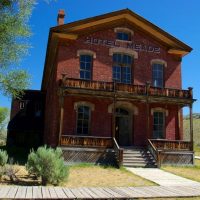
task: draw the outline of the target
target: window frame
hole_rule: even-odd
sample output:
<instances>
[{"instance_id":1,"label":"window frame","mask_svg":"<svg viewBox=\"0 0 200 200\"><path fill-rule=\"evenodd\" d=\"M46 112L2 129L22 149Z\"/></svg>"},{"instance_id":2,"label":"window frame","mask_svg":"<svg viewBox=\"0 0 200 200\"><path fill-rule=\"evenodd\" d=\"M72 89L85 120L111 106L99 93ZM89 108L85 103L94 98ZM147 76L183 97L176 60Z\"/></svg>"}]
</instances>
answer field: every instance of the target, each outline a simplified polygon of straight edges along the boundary
<instances>
[{"instance_id":1,"label":"window frame","mask_svg":"<svg viewBox=\"0 0 200 200\"><path fill-rule=\"evenodd\" d=\"M85 80L88 81L92 80L93 76L93 55L87 54L80 54L79 59L79 77L81 80ZM85 78L81 78L81 71L88 72L89 72L89 70L83 69L81 69L81 62L84 62L82 61L81 60L82 55L83 56L90 56L91 57L91 61L90 65L91 63L90 68L90 78L89 79ZM87 62L84 61L85 66L86 64L85 63Z\"/></svg>"},{"instance_id":2,"label":"window frame","mask_svg":"<svg viewBox=\"0 0 200 200\"><path fill-rule=\"evenodd\" d=\"M126 84L133 84L133 69L132 69L133 67L134 57L130 55L123 53L113 53L112 58L112 79L117 82L119 83ZM125 63L121 62L122 63L114 61L114 56L116 55L120 55L121 58L120 58L122 62L124 58L124 56L129 56L131 59L131 63L129 64L123 64ZM127 78L126 81L121 81L124 80L126 79L123 79L123 75L125 74L127 75L128 73L123 72L122 68L130 68L130 82L127 82ZM120 78L119 82L116 78L115 80L114 73L114 67L119 67L120 69Z\"/></svg>"},{"instance_id":3,"label":"window frame","mask_svg":"<svg viewBox=\"0 0 200 200\"><path fill-rule=\"evenodd\" d=\"M130 36L132 36L131 32L120 30L116 32L116 40L120 41L124 41L131 42L132 41L132 37ZM124 39L124 37L120 38L118 38L119 34L123 35L122 36L126 34L127 34L128 38L129 39Z\"/></svg>"},{"instance_id":4,"label":"window frame","mask_svg":"<svg viewBox=\"0 0 200 200\"><path fill-rule=\"evenodd\" d=\"M83 136L87 136L91 135L91 107L87 105L79 105L77 106L76 117L76 130L75 134L78 135ZM88 133L86 134L82 134L78 133L78 125L79 117L78 119L79 112L79 108L82 107L87 107L89 109L88 113L89 111L88 124ZM82 127L81 128L83 132L83 123L82 124ZM81 119L83 121L84 119L85 118Z\"/></svg>"},{"instance_id":5,"label":"window frame","mask_svg":"<svg viewBox=\"0 0 200 200\"><path fill-rule=\"evenodd\" d=\"M153 114L153 124L152 131L153 129L152 134L152 138L155 139L165 139L166 137L166 117L165 112L161 111L154 111ZM160 124L159 123L159 119L158 117L158 122L156 125L154 122L155 114L158 113L162 113L163 117L163 125L162 123L163 129L162 136L161 138L159 134L159 137L155 137L155 133L153 133L157 130L154 130L154 126L158 126L158 127L162 125ZM158 131L160 131L159 129Z\"/></svg>"},{"instance_id":6,"label":"window frame","mask_svg":"<svg viewBox=\"0 0 200 200\"><path fill-rule=\"evenodd\" d=\"M25 109L26 105L26 101L24 100L20 100L19 103L19 109L21 110Z\"/></svg>"},{"instance_id":7,"label":"window frame","mask_svg":"<svg viewBox=\"0 0 200 200\"><path fill-rule=\"evenodd\" d=\"M152 66L152 85L153 87L164 88L165 86L165 79L164 76L165 78L165 73L164 66L165 68L164 64L158 63L153 63ZM157 65L162 66L162 86L155 86L154 81L159 79L157 78L156 80L154 77L154 67Z\"/></svg>"}]
</instances>

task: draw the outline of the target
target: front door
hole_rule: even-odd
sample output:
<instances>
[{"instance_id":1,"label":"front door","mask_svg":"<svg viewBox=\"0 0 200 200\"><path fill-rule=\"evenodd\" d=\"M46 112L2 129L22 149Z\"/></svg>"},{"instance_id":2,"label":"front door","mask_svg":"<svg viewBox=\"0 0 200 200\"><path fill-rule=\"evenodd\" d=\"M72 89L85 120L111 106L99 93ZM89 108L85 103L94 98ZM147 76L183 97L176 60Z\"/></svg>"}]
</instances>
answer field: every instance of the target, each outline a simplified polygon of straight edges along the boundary
<instances>
[{"instance_id":1,"label":"front door","mask_svg":"<svg viewBox=\"0 0 200 200\"><path fill-rule=\"evenodd\" d=\"M116 136L115 136L117 141L120 146L130 146L132 144L131 139L132 138L131 135L131 118L128 112L129 111L127 111L123 109L117 108L116 111L116 119L115 123L116 127L116 133L115 131Z\"/></svg>"}]
</instances>

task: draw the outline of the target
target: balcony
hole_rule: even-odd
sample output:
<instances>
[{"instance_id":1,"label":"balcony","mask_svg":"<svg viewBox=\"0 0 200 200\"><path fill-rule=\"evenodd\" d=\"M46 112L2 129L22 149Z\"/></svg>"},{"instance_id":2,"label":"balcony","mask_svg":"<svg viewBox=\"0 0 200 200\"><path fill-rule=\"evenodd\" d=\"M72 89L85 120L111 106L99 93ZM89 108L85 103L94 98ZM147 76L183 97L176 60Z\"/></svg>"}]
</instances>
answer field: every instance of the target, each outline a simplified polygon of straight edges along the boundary
<instances>
[{"instance_id":1,"label":"balcony","mask_svg":"<svg viewBox=\"0 0 200 200\"><path fill-rule=\"evenodd\" d=\"M114 82L105 82L76 79L71 78L67 78L64 76L62 80L62 85L64 89L71 90L78 89L79 91L79 95L80 93L95 94L100 93L105 96L113 96L114 93L118 97L139 98L145 98L145 100L147 96L153 100L158 99L158 97L163 98L165 98L171 101L173 101L173 99L182 100L182 102L188 101L189 104L193 99L192 88L188 88L188 90L184 90L168 88L159 88L150 86L150 84L142 85L137 85L125 84ZM83 91L85 92L80 92Z\"/></svg>"}]
</instances>

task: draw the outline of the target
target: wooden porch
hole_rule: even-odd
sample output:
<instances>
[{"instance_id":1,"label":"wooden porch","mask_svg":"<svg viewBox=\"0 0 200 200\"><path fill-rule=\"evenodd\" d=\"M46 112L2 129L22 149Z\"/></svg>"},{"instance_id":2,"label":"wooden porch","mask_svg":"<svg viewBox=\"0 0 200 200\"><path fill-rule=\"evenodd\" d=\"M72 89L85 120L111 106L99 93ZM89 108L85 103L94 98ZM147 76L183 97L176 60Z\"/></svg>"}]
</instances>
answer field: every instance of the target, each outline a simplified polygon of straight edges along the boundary
<instances>
[{"instance_id":1,"label":"wooden porch","mask_svg":"<svg viewBox=\"0 0 200 200\"><path fill-rule=\"evenodd\" d=\"M111 159L114 161L113 156L115 157L117 166L121 166L123 162L123 153L124 149L119 146L115 138L109 137L98 137L88 136L66 135L62 135L60 144L64 151L64 155L68 162L72 162L74 157L80 162L84 160L94 163L104 158L104 161ZM147 148L150 152L154 158L156 162L158 167L165 164L184 165L192 165L194 162L194 157L193 146L190 141L173 140L153 139L149 139ZM109 155L106 159L106 157L109 153ZM73 148L73 153L72 151Z\"/></svg>"}]
</instances>

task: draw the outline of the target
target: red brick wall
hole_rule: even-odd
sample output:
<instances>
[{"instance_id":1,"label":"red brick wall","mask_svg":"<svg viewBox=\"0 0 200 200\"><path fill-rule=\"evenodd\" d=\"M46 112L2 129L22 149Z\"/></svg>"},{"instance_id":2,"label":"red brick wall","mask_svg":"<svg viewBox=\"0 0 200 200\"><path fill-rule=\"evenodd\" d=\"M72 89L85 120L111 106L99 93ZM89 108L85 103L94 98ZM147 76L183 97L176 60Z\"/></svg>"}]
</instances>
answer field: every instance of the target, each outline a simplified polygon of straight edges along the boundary
<instances>
[{"instance_id":1,"label":"red brick wall","mask_svg":"<svg viewBox=\"0 0 200 200\"><path fill-rule=\"evenodd\" d=\"M82 49L91 50L96 52L96 58L94 58L93 67L93 74L92 79L102 81L112 81L112 56L109 56L109 48L104 46L85 44L86 38L87 36L80 36L77 40L73 41L60 42L57 57L57 61L47 89L45 127L45 142L54 146L56 146L58 139L60 112L60 108L58 94L58 83L61 78L63 73L72 78L79 78L79 58L77 55L77 51ZM165 87L181 88L181 61L173 55L167 53L167 49L154 40L149 36L134 29L133 41L160 47L161 49L160 54L156 53L138 52L138 59L135 59L132 67L133 81L134 84L144 84L148 81L152 82L152 68L150 63L152 59L161 59L167 62L167 67L165 67L164 75L165 81ZM95 109L91 115L91 134L97 136L111 136L112 129L111 124L112 116L107 111L107 106L111 103L109 100L92 98L88 99L85 98L81 99L77 97L65 97L64 106L64 119L63 134L75 134L76 130L76 114L74 108L74 102L81 100L88 101L95 104ZM146 104L136 103L139 110L139 115L133 117L133 125L134 135L133 140L136 145L144 145L147 132L146 121ZM169 115L166 119L166 137L169 139L176 139L180 136L174 135L179 133L182 138L182 128L180 134L178 130L177 120L178 122L177 106L168 106ZM88 36L101 39L114 40L116 39L116 34L114 33L114 29L107 30L96 32ZM152 127L152 118L150 121L150 127ZM164 104L158 107L166 107ZM150 129L150 133L152 133L152 129Z\"/></svg>"}]
</instances>

